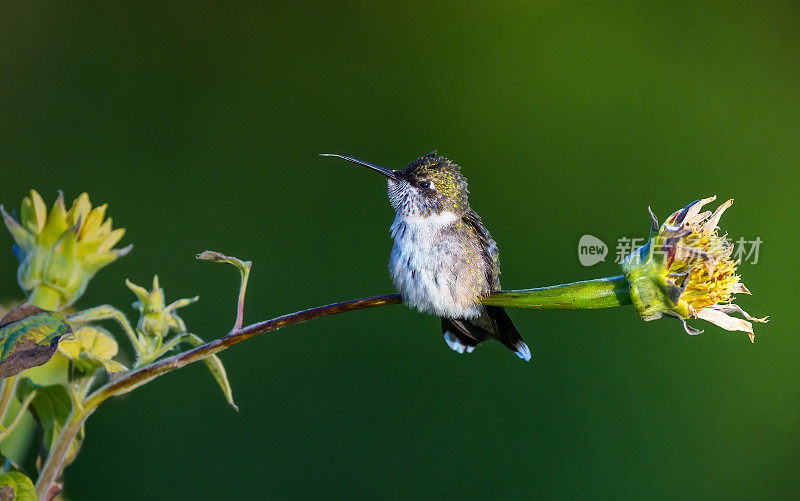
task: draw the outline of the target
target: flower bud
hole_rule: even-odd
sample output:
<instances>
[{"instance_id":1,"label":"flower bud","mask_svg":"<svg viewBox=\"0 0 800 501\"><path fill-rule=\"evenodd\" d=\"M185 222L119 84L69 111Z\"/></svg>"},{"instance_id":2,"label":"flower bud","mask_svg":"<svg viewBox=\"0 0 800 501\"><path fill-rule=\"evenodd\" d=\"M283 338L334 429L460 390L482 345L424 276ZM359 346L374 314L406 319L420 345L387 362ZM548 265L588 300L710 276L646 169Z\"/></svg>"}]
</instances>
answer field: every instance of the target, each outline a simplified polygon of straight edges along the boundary
<instances>
[{"instance_id":1,"label":"flower bud","mask_svg":"<svg viewBox=\"0 0 800 501\"><path fill-rule=\"evenodd\" d=\"M59 195L48 214L44 200L35 190L31 190L30 195L22 201L19 221L0 206L0 212L15 241L14 252L20 262L17 277L20 286L30 298L31 303L46 309L53 310L72 304L83 294L91 278L102 268L129 252L133 246L117 249L113 248L124 235L125 229L112 229L112 220L105 218L107 204L92 208L88 195L84 192L73 203L69 210L65 208L63 193Z\"/></svg>"},{"instance_id":2,"label":"flower bud","mask_svg":"<svg viewBox=\"0 0 800 501\"><path fill-rule=\"evenodd\" d=\"M139 300L132 305L139 310L141 315L136 329L145 337L157 340L158 344L172 330L177 333L186 333L186 326L175 310L197 301L199 297L180 299L166 306L164 292L159 283L158 276L154 276L152 290L150 291L127 280L126 284Z\"/></svg>"}]
</instances>

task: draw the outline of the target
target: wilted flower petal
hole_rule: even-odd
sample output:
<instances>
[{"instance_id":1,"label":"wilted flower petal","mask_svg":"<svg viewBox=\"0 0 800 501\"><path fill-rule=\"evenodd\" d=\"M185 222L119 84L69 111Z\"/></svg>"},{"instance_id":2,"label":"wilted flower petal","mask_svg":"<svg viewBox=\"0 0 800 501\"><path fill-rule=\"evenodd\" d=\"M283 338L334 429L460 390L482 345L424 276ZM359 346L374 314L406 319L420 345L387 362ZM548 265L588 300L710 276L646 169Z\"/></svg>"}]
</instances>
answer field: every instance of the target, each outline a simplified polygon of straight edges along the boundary
<instances>
[{"instance_id":1,"label":"wilted flower petal","mask_svg":"<svg viewBox=\"0 0 800 501\"><path fill-rule=\"evenodd\" d=\"M714 201L717 197L709 197L692 203L674 213L653 233L647 245L635 251L623 261L623 270L631 287L631 299L644 320L652 320L666 316L676 316L682 319L688 332L693 333L699 332L685 324L685 319L700 318L713 323L727 330L747 332L752 342L754 338L752 322L766 322L768 317L758 318L752 317L732 302L737 293L750 294L737 273L737 263L731 258L733 246L724 235L720 236L718 225L722 214L734 203L731 199L718 206L714 212L700 210L708 203ZM730 314L740 314L744 319L734 317Z\"/></svg>"},{"instance_id":2,"label":"wilted flower petal","mask_svg":"<svg viewBox=\"0 0 800 501\"><path fill-rule=\"evenodd\" d=\"M731 331L738 331L747 332L752 342L754 342L754 336L752 323L742 319L732 317L725 313L712 307L707 307L696 312L696 317L708 321L724 329Z\"/></svg>"}]
</instances>

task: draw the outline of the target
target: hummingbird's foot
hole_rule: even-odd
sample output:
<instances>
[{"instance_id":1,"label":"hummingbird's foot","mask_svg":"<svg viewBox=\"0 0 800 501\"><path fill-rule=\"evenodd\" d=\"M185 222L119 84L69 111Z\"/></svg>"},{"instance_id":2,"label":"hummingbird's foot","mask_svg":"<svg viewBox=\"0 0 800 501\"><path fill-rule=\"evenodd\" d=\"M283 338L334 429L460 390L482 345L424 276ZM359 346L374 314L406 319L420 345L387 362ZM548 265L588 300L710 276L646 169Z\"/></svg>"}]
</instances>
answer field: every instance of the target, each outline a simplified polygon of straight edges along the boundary
<instances>
[{"instance_id":1,"label":"hummingbird's foot","mask_svg":"<svg viewBox=\"0 0 800 501\"><path fill-rule=\"evenodd\" d=\"M444 338L449 347L454 351L461 354L466 353L471 353L475 348L475 346L465 344L449 331L444 332Z\"/></svg>"}]
</instances>

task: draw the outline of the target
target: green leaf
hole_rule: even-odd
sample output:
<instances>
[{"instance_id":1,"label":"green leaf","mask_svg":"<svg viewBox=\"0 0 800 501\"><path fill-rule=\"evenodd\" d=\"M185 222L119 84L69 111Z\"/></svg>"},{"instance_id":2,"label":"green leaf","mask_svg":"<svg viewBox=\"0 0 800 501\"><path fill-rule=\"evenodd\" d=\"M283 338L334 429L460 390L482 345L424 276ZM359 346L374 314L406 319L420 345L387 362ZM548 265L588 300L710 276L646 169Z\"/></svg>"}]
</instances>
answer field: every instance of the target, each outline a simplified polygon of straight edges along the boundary
<instances>
[{"instance_id":1,"label":"green leaf","mask_svg":"<svg viewBox=\"0 0 800 501\"><path fill-rule=\"evenodd\" d=\"M222 390L229 404L238 412L238 407L234 402L231 386L225 369L220 358L214 354L204 359L209 370ZM180 336L180 341L186 342L195 347L200 346L204 344L203 340L197 335L190 333L185 333Z\"/></svg>"},{"instance_id":2,"label":"green leaf","mask_svg":"<svg viewBox=\"0 0 800 501\"><path fill-rule=\"evenodd\" d=\"M32 481L27 476L20 472L16 471L4 473L0 477L0 501L35 501L37 499Z\"/></svg>"},{"instance_id":3,"label":"green leaf","mask_svg":"<svg viewBox=\"0 0 800 501\"><path fill-rule=\"evenodd\" d=\"M17 397L21 402L31 391L36 390L36 395L30 405L33 414L43 431L43 446L49 451L55 444L72 410L72 403L67 389L59 384L44 386L37 385L28 378L23 378L18 382ZM82 428L70 446L65 461L65 465L70 464L77 454L86 430Z\"/></svg>"},{"instance_id":4,"label":"green leaf","mask_svg":"<svg viewBox=\"0 0 800 501\"><path fill-rule=\"evenodd\" d=\"M51 359L57 348L59 340L64 336L72 332L70 327L65 317L59 313L46 311L26 303L14 309L0 321L0 379L18 374L29 368L42 365Z\"/></svg>"}]
</instances>

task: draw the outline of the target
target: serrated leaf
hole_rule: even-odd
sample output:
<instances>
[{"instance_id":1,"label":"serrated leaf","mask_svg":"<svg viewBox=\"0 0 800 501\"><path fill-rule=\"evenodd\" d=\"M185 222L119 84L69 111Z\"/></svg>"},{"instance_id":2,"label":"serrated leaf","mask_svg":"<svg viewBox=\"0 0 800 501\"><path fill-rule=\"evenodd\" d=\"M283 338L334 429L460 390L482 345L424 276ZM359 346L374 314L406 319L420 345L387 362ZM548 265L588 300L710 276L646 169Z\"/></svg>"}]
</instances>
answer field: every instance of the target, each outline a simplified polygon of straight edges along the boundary
<instances>
[{"instance_id":1,"label":"serrated leaf","mask_svg":"<svg viewBox=\"0 0 800 501\"><path fill-rule=\"evenodd\" d=\"M49 451L55 444L71 413L72 405L68 390L60 384L44 386L37 385L28 378L22 378L19 382L17 388L17 397L21 402L31 391L36 390L36 395L29 406L33 414L43 431L42 438L45 449ZM65 465L71 463L77 454L85 433L83 426L70 446L65 461Z\"/></svg>"},{"instance_id":2,"label":"serrated leaf","mask_svg":"<svg viewBox=\"0 0 800 501\"><path fill-rule=\"evenodd\" d=\"M70 327L65 317L59 313L45 311L26 303L14 309L0 321L0 379L18 374L29 368L42 365L51 359L57 348L59 340L64 336L72 332Z\"/></svg>"},{"instance_id":3,"label":"serrated leaf","mask_svg":"<svg viewBox=\"0 0 800 501\"><path fill-rule=\"evenodd\" d=\"M0 501L36 501L36 496L34 486L31 480L23 473L16 471L0 474Z\"/></svg>"},{"instance_id":4,"label":"serrated leaf","mask_svg":"<svg viewBox=\"0 0 800 501\"><path fill-rule=\"evenodd\" d=\"M222 390L229 404L238 412L238 407L234 402L231 386L225 369L220 358L216 355L212 355L203 360L214 378ZM181 340L190 344L195 348L204 344L203 340L197 335L190 333L181 334Z\"/></svg>"}]
</instances>

